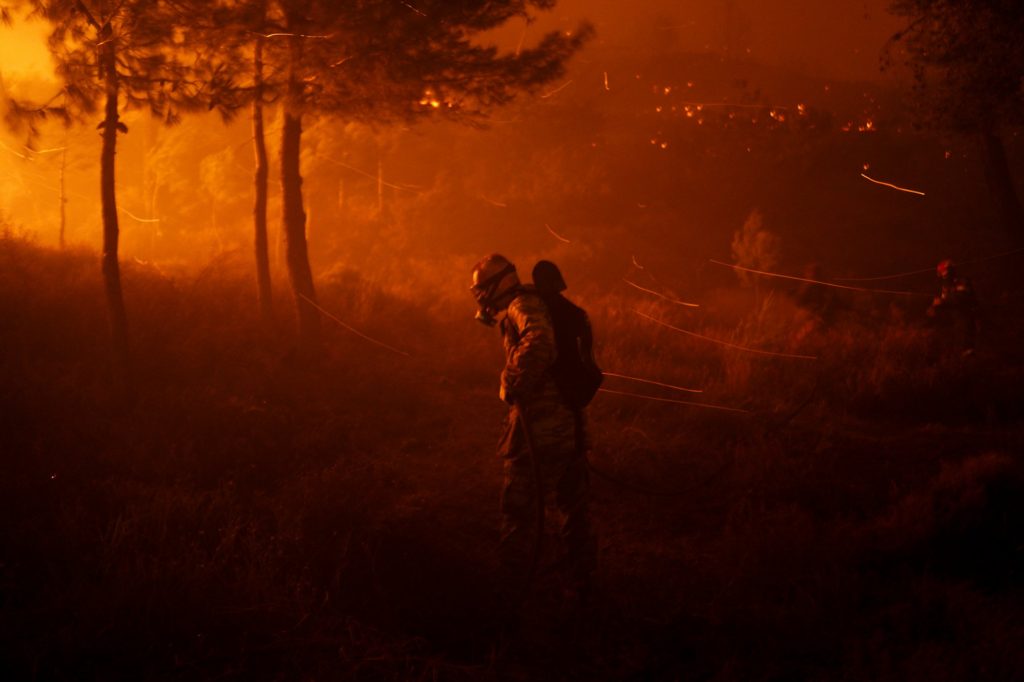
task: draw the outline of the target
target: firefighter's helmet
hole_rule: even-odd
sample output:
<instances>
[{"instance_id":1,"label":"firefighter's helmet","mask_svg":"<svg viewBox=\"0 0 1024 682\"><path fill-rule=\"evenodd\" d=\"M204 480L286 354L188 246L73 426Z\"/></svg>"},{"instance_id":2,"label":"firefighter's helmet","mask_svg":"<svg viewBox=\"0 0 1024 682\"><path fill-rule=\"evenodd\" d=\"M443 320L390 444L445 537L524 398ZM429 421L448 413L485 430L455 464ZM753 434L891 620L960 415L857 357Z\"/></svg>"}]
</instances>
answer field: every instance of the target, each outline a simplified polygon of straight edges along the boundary
<instances>
[{"instance_id":1,"label":"firefighter's helmet","mask_svg":"<svg viewBox=\"0 0 1024 682\"><path fill-rule=\"evenodd\" d=\"M491 254L477 263L472 272L472 283L470 288L479 306L476 319L489 326L493 326L497 321L495 316L505 308L511 300L513 292L521 286L514 264L506 258L498 254Z\"/></svg>"}]
</instances>

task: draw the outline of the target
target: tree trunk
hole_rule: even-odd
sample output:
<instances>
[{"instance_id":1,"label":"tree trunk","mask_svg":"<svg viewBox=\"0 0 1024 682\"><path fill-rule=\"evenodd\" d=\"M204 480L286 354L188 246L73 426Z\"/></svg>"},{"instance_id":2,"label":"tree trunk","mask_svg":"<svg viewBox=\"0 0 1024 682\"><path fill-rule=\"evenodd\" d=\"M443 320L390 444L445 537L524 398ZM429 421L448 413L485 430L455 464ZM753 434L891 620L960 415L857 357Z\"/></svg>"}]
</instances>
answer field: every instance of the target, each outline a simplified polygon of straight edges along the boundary
<instances>
[{"instance_id":1,"label":"tree trunk","mask_svg":"<svg viewBox=\"0 0 1024 682\"><path fill-rule=\"evenodd\" d=\"M986 178L1000 213L1004 226L1010 234L1019 239L1024 229L1024 209L1016 191L1002 138L998 130L994 127L982 132Z\"/></svg>"},{"instance_id":2,"label":"tree trunk","mask_svg":"<svg viewBox=\"0 0 1024 682\"><path fill-rule=\"evenodd\" d=\"M108 23L100 33L102 46L101 68L106 90L105 115L102 127L101 180L101 196L103 227L103 241L102 268L111 330L115 383L119 389L128 390L130 382L127 320L123 298L118 257L119 229L115 185L115 159L118 129L122 125L119 120L118 109L119 83L116 68L116 54Z\"/></svg>"},{"instance_id":3,"label":"tree trunk","mask_svg":"<svg viewBox=\"0 0 1024 682\"><path fill-rule=\"evenodd\" d=\"M61 250L65 249L66 227L66 177L67 155L67 149L68 141L66 134L61 155L60 180L59 186L60 220L59 245Z\"/></svg>"},{"instance_id":4,"label":"tree trunk","mask_svg":"<svg viewBox=\"0 0 1024 682\"><path fill-rule=\"evenodd\" d=\"M303 202L300 160L302 127L301 96L302 85L296 72L302 44L297 36L290 40L290 67L288 93L284 109L281 155L281 175L283 214L283 228L286 238L286 262L297 308L299 343L300 349L305 352L316 352L320 345L320 321L309 258L306 237L306 217Z\"/></svg>"},{"instance_id":5,"label":"tree trunk","mask_svg":"<svg viewBox=\"0 0 1024 682\"><path fill-rule=\"evenodd\" d=\"M254 242L259 303L262 321L269 326L273 317L272 294L268 244L267 211L268 181L268 165L264 127L263 96L263 38L258 36L255 48L254 69L255 91L252 114L255 163Z\"/></svg>"}]
</instances>

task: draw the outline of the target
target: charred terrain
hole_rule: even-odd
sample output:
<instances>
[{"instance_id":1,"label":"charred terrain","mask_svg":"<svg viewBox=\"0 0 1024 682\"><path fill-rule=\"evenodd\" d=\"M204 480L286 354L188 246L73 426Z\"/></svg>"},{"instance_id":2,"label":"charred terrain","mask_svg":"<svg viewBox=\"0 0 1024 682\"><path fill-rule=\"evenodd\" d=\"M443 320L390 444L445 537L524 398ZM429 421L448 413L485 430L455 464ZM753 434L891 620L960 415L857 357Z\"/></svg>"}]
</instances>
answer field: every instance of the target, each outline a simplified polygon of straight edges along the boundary
<instances>
[{"instance_id":1,"label":"charred terrain","mask_svg":"<svg viewBox=\"0 0 1024 682\"><path fill-rule=\"evenodd\" d=\"M894 93L862 83L830 83L765 67L685 54L634 61L595 48L573 73L577 87L517 106L487 131L360 132L323 125L307 163L310 244L324 332L322 353L296 350L284 275L276 271L277 323L261 322L246 237L244 185L188 203L187 181L163 186L165 231L194 228L206 258L189 260L187 238L162 247L154 234L126 229L123 280L132 351L130 396L111 388L109 336L97 255L88 245L56 250L28 218L11 214L0 242L0 467L0 665L11 679L404 679L1011 680L1024 675L1024 312L1016 238L1000 229L973 146L913 131ZM493 250L509 255L525 274L541 256L562 264L572 298L591 311L599 361L607 371L703 390L700 395L609 377L590 410L593 516L600 539L600 565L592 603L576 608L563 600L557 550L549 549L525 607L523 635L496 656L496 546L501 470L493 453L505 410L496 393L502 357L498 336L473 322L467 275L476 259ZM985 308L979 351L970 357L924 316L936 288L931 267L946 256L963 262ZM817 263L817 278L886 293L810 286L732 271L709 258L794 275ZM237 224L211 219L226 235L213 247L202 215L232 201ZM344 170L371 167L380 159L404 173L402 185ZM924 197L873 184L861 175L912 179ZM876 283L849 281L910 271L921 271ZM235 146L226 167L250 153Z\"/></svg>"}]
</instances>

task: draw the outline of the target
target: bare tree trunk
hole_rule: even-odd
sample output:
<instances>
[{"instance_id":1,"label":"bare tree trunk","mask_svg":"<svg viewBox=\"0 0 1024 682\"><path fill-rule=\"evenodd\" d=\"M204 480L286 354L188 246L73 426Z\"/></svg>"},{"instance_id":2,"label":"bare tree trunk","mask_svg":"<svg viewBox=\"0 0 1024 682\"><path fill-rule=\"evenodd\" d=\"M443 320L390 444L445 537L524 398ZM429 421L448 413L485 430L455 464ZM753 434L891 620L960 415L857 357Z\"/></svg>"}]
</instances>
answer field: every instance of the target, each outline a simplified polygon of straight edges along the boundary
<instances>
[{"instance_id":1,"label":"bare tree trunk","mask_svg":"<svg viewBox=\"0 0 1024 682\"><path fill-rule=\"evenodd\" d=\"M1024 210L1016 190L1002 138L998 130L994 128L990 128L982 133L984 153L986 177L1006 229L1014 238L1019 238L1024 230Z\"/></svg>"},{"instance_id":2,"label":"bare tree trunk","mask_svg":"<svg viewBox=\"0 0 1024 682\"><path fill-rule=\"evenodd\" d=\"M59 186L60 219L59 246L62 251L65 247L66 227L66 179L67 153L68 138L66 134L61 155L60 179Z\"/></svg>"},{"instance_id":3,"label":"bare tree trunk","mask_svg":"<svg viewBox=\"0 0 1024 682\"><path fill-rule=\"evenodd\" d=\"M109 24L100 32L102 49L101 56L101 68L106 90L105 115L103 123L101 163L101 196L103 227L102 269L110 320L115 380L119 389L128 390L130 382L128 333L126 313L123 299L118 256L119 230L115 184L115 159L118 130L124 125L119 122L118 105L119 85L116 67L116 55Z\"/></svg>"},{"instance_id":4,"label":"bare tree trunk","mask_svg":"<svg viewBox=\"0 0 1024 682\"><path fill-rule=\"evenodd\" d=\"M264 127L263 96L263 56L264 38L258 37L255 47L254 68L255 90L252 113L255 160L254 242L259 303L262 321L268 326L272 321L273 315L272 294L268 242L267 213L268 179L268 163Z\"/></svg>"},{"instance_id":5,"label":"bare tree trunk","mask_svg":"<svg viewBox=\"0 0 1024 682\"><path fill-rule=\"evenodd\" d=\"M299 346L305 352L317 352L320 346L320 321L311 269L309 262L306 235L306 215L303 204L300 158L302 129L301 96L302 85L295 70L301 51L300 39L293 36L290 40L290 55L291 63L287 98L285 103L281 153L281 175L283 214L283 226L286 237L286 258L290 281L295 296L298 320Z\"/></svg>"}]
</instances>

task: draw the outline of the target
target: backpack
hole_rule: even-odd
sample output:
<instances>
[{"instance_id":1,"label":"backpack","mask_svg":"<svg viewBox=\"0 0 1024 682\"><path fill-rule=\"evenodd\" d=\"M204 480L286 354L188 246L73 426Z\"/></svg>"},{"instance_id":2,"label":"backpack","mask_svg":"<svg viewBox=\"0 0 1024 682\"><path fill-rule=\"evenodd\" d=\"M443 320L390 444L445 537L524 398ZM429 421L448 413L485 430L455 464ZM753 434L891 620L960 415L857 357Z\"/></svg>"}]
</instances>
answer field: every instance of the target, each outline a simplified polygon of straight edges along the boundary
<instances>
[{"instance_id":1,"label":"backpack","mask_svg":"<svg viewBox=\"0 0 1024 682\"><path fill-rule=\"evenodd\" d=\"M563 398L571 408L578 410L587 406L593 399L603 380L603 373L594 360L592 353L592 330L586 312L559 294L541 295L548 308L554 328L557 351L557 357L549 372Z\"/></svg>"}]
</instances>

